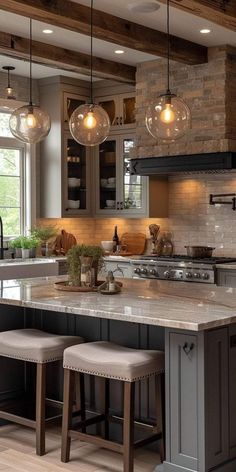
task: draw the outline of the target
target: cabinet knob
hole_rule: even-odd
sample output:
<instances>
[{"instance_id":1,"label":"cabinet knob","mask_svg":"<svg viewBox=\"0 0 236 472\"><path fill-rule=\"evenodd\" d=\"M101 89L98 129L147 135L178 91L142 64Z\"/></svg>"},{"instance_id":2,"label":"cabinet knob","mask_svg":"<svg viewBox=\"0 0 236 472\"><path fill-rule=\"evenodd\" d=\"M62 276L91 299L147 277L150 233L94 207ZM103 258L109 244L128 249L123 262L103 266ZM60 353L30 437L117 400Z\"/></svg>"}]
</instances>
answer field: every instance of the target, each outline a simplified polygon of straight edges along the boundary
<instances>
[{"instance_id":1,"label":"cabinet knob","mask_svg":"<svg viewBox=\"0 0 236 472\"><path fill-rule=\"evenodd\" d=\"M186 342L183 347L183 349L187 356L188 354L189 356L190 352L194 349L194 343L189 344L189 343Z\"/></svg>"},{"instance_id":2,"label":"cabinet knob","mask_svg":"<svg viewBox=\"0 0 236 472\"><path fill-rule=\"evenodd\" d=\"M120 202L116 202L116 209L119 210L120 208Z\"/></svg>"},{"instance_id":3,"label":"cabinet knob","mask_svg":"<svg viewBox=\"0 0 236 472\"><path fill-rule=\"evenodd\" d=\"M122 202L120 202L120 210L123 210L124 208L124 203Z\"/></svg>"},{"instance_id":4,"label":"cabinet knob","mask_svg":"<svg viewBox=\"0 0 236 472\"><path fill-rule=\"evenodd\" d=\"M123 119L124 118L120 117L120 125L124 124L123 123Z\"/></svg>"}]
</instances>

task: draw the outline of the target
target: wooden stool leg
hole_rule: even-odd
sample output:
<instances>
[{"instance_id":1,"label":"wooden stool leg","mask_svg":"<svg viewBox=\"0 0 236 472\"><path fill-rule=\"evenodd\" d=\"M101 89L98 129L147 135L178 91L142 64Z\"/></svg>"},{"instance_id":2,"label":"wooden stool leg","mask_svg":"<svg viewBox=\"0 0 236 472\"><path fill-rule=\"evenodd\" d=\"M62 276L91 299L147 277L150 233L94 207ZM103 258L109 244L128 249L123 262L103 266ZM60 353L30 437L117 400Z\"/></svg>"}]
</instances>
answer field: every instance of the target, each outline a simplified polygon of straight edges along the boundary
<instances>
[{"instance_id":1,"label":"wooden stool leg","mask_svg":"<svg viewBox=\"0 0 236 472\"><path fill-rule=\"evenodd\" d=\"M46 364L37 364L36 383L36 454L40 456L45 455L45 401L46 379Z\"/></svg>"},{"instance_id":2,"label":"wooden stool leg","mask_svg":"<svg viewBox=\"0 0 236 472\"><path fill-rule=\"evenodd\" d=\"M124 382L124 414L123 435L124 457L124 472L133 472L134 450L134 389L135 385L134 382Z\"/></svg>"},{"instance_id":3,"label":"wooden stool leg","mask_svg":"<svg viewBox=\"0 0 236 472\"><path fill-rule=\"evenodd\" d=\"M73 397L73 392L74 372L68 369L64 369L64 382L63 405L63 409L62 432L62 436L61 459L62 462L68 462L70 454L70 447L71 439L68 433L72 423L72 419Z\"/></svg>"},{"instance_id":4,"label":"wooden stool leg","mask_svg":"<svg viewBox=\"0 0 236 472\"><path fill-rule=\"evenodd\" d=\"M81 420L84 421L86 420L85 399L85 388L84 375L83 373L79 373L78 375L79 377L79 381L80 399L81 416ZM86 433L86 425L82 426L82 432L85 433Z\"/></svg>"},{"instance_id":5,"label":"wooden stool leg","mask_svg":"<svg viewBox=\"0 0 236 472\"><path fill-rule=\"evenodd\" d=\"M105 439L108 440L109 440L109 415L110 397L110 385L109 380L107 377L105 380Z\"/></svg>"},{"instance_id":6,"label":"wooden stool leg","mask_svg":"<svg viewBox=\"0 0 236 472\"><path fill-rule=\"evenodd\" d=\"M161 461L162 463L165 459L165 374L163 373L156 376L156 405L157 421L157 425L158 429L162 432L162 438L160 441L160 455Z\"/></svg>"}]
</instances>

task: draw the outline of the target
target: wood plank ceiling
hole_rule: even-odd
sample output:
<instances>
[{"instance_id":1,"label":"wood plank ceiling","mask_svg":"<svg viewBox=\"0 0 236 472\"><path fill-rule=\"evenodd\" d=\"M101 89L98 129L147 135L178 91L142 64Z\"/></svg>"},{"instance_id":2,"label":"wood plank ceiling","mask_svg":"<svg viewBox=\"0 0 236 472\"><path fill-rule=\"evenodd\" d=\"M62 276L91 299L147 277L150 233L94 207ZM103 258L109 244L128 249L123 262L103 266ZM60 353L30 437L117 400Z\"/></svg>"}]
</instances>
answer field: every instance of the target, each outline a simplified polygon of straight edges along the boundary
<instances>
[{"instance_id":1,"label":"wood plank ceiling","mask_svg":"<svg viewBox=\"0 0 236 472\"><path fill-rule=\"evenodd\" d=\"M167 34L100 11L94 10L93 20L94 24L93 31L94 37L125 47L162 57L166 57L167 47ZM0 0L0 9L37 20L42 22L86 35L90 35L90 8L67 0L7 0ZM88 73L89 67L89 55L76 52L34 41L33 48L33 59L37 62L81 73ZM207 61L207 48L179 37L171 36L171 59L188 64L199 64ZM100 58L94 58L94 76L112 78L127 82L135 82L135 67ZM0 53L24 59L27 55L27 40L16 36L0 32Z\"/></svg>"}]
</instances>

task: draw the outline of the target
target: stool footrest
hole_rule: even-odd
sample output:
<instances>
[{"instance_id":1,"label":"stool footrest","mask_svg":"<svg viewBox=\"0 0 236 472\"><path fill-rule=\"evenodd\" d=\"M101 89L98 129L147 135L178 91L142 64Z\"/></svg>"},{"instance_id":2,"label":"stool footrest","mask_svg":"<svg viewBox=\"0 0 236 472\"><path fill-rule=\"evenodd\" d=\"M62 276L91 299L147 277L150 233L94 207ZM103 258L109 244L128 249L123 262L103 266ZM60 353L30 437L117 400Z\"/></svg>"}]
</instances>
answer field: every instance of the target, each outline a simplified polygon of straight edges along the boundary
<instances>
[{"instance_id":1,"label":"stool footrest","mask_svg":"<svg viewBox=\"0 0 236 472\"><path fill-rule=\"evenodd\" d=\"M115 443L111 441L104 439L100 437L72 430L69 430L69 436L73 438L76 438L82 441L91 443L98 446L99 447L108 449L113 451L116 452L122 453L123 451L123 445L121 444Z\"/></svg>"},{"instance_id":2,"label":"stool footrest","mask_svg":"<svg viewBox=\"0 0 236 472\"><path fill-rule=\"evenodd\" d=\"M156 441L160 439L162 439L162 432L154 434L150 436L149 436L146 438L139 440L134 443L134 448L136 449L140 447L142 447L146 445Z\"/></svg>"},{"instance_id":3,"label":"stool footrest","mask_svg":"<svg viewBox=\"0 0 236 472\"><path fill-rule=\"evenodd\" d=\"M30 427L35 429L36 425L36 421L16 415L15 414L3 411L0 410L0 418L8 421L20 424L24 426Z\"/></svg>"},{"instance_id":4,"label":"stool footrest","mask_svg":"<svg viewBox=\"0 0 236 472\"><path fill-rule=\"evenodd\" d=\"M101 414L94 417L92 417L83 421L81 421L75 424L73 428L80 429L84 426L89 426L95 424L96 424L105 420L106 418L105 414Z\"/></svg>"}]
</instances>

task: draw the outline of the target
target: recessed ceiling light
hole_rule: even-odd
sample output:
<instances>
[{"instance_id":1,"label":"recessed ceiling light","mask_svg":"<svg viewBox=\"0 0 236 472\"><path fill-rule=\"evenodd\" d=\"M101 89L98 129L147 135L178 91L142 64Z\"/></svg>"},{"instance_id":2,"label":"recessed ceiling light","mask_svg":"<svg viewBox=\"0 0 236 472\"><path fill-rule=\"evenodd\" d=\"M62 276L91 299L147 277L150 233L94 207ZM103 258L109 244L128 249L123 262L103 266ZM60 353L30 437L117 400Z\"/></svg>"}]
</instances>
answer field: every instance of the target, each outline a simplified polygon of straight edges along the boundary
<instances>
[{"instance_id":1,"label":"recessed ceiling light","mask_svg":"<svg viewBox=\"0 0 236 472\"><path fill-rule=\"evenodd\" d=\"M201 29L200 32L202 34L207 34L211 33L211 29L210 29L204 28L206 29Z\"/></svg>"},{"instance_id":2,"label":"recessed ceiling light","mask_svg":"<svg viewBox=\"0 0 236 472\"><path fill-rule=\"evenodd\" d=\"M147 2L141 1L142 2L137 2L128 4L128 9L133 12L138 13L152 13L156 11L160 8L160 5L156 2L151 1Z\"/></svg>"},{"instance_id":3,"label":"recessed ceiling light","mask_svg":"<svg viewBox=\"0 0 236 472\"><path fill-rule=\"evenodd\" d=\"M118 49L114 51L116 54L124 54L125 51L121 49Z\"/></svg>"},{"instance_id":4,"label":"recessed ceiling light","mask_svg":"<svg viewBox=\"0 0 236 472\"><path fill-rule=\"evenodd\" d=\"M42 32L45 34L52 34L53 32L53 30L49 29L44 29Z\"/></svg>"}]
</instances>

